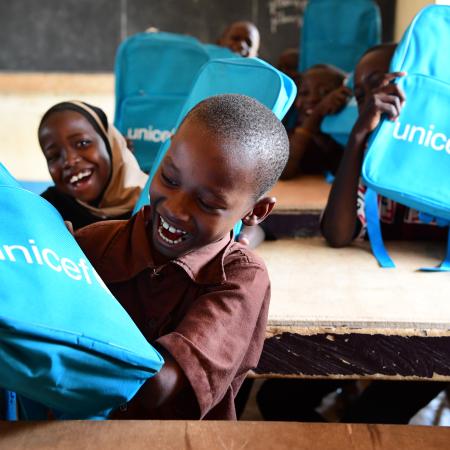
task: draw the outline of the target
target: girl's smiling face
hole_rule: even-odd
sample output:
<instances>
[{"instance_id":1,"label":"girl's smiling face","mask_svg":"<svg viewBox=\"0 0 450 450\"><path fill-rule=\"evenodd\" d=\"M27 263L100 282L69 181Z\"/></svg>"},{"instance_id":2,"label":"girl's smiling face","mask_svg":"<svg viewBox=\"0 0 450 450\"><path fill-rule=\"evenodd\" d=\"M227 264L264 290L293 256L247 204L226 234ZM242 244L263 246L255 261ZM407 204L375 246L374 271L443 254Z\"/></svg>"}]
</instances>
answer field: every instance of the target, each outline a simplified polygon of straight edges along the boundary
<instances>
[{"instance_id":1,"label":"girl's smiling face","mask_svg":"<svg viewBox=\"0 0 450 450\"><path fill-rule=\"evenodd\" d=\"M38 133L39 143L46 159L49 171L57 189L68 195L86 203L93 204L99 201L109 182L111 171L111 160L105 142L87 119L80 113L70 110L56 111L50 114L41 125Z\"/></svg>"}]
</instances>

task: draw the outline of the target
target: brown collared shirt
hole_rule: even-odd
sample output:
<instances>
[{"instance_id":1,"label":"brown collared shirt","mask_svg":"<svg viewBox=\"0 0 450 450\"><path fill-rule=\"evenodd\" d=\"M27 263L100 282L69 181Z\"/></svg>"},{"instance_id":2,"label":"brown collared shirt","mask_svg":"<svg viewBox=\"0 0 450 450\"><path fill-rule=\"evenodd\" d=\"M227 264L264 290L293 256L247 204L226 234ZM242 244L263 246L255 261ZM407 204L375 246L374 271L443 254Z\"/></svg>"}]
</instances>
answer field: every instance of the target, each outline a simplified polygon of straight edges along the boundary
<instances>
[{"instance_id":1,"label":"brown collared shirt","mask_svg":"<svg viewBox=\"0 0 450 450\"><path fill-rule=\"evenodd\" d=\"M260 258L245 247L233 241L232 236L227 236L219 241L208 245L158 267L154 263L147 229L151 208L146 207L128 221L107 221L94 224L77 231L76 238L80 246L114 295L126 310L149 342L160 345L169 352L181 367L193 391L179 395L175 401L156 410L152 414L144 413L134 401L124 413L117 413L115 418L188 419L235 419L234 399L248 371L257 365L263 347L270 296L270 285L266 267ZM192 392L196 398L192 402Z\"/></svg>"}]
</instances>

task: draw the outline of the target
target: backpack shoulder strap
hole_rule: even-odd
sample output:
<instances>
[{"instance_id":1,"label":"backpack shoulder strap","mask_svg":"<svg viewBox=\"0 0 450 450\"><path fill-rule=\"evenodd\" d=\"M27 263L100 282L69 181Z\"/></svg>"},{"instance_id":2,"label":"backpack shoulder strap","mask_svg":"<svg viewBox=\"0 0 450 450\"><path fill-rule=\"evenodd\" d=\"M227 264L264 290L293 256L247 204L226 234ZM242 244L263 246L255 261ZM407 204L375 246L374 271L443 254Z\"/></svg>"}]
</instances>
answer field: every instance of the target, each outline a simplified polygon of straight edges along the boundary
<instances>
[{"instance_id":1,"label":"backpack shoulder strap","mask_svg":"<svg viewBox=\"0 0 450 450\"><path fill-rule=\"evenodd\" d=\"M395 264L390 257L385 247L382 237L379 216L377 194L374 190L367 188L365 195L365 211L367 223L367 230L373 254L382 268L395 268Z\"/></svg>"}]
</instances>

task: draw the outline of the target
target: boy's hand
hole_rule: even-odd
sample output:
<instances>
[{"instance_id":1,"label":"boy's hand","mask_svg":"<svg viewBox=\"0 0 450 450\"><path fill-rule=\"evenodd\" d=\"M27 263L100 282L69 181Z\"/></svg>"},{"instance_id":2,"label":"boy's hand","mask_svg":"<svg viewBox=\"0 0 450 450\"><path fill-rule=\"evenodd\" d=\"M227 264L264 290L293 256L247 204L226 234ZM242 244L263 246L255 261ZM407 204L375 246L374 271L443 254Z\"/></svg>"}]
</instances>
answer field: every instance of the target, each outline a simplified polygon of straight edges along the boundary
<instances>
[{"instance_id":1,"label":"boy's hand","mask_svg":"<svg viewBox=\"0 0 450 450\"><path fill-rule=\"evenodd\" d=\"M378 87L372 90L371 94L360 108L359 117L355 125L359 132L368 133L372 132L378 125L381 119L383 113L391 120L395 121L398 117L406 99L404 93L400 87L396 84L391 83L393 79L407 75L403 72L395 72L382 75Z\"/></svg>"},{"instance_id":2,"label":"boy's hand","mask_svg":"<svg viewBox=\"0 0 450 450\"><path fill-rule=\"evenodd\" d=\"M316 107L314 113L324 117L325 115L334 114L344 107L347 103L352 94L352 90L345 86L341 86L326 95L319 103Z\"/></svg>"}]
</instances>

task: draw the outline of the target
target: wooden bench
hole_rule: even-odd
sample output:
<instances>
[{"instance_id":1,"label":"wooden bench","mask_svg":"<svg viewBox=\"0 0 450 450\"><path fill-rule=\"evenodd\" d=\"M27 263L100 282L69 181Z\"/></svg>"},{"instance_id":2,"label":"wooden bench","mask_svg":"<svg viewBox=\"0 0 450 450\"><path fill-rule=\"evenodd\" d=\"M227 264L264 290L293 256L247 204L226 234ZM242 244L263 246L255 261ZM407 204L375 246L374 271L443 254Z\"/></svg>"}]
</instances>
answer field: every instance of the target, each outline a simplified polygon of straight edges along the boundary
<instances>
[{"instance_id":1,"label":"wooden bench","mask_svg":"<svg viewBox=\"0 0 450 450\"><path fill-rule=\"evenodd\" d=\"M296 449L319 450L364 450L368 449L387 450L429 450L448 449L450 440L450 428L442 427L426 427L403 425L365 425L270 422L158 421L106 421L102 422L74 421L54 422L0 422L0 447L6 450L80 450L85 449L150 450L206 450L225 449L236 450L240 449L289 450Z\"/></svg>"},{"instance_id":2,"label":"wooden bench","mask_svg":"<svg viewBox=\"0 0 450 450\"><path fill-rule=\"evenodd\" d=\"M307 378L418 379L450 380L450 274L417 272L418 267L437 265L444 254L444 244L416 242L387 242L387 247L398 267L394 269L380 269L366 241L344 249L331 249L320 237L264 242L257 250L266 262L272 282L272 293L266 341L259 365L254 375L267 377L278 376Z\"/></svg>"}]
</instances>

